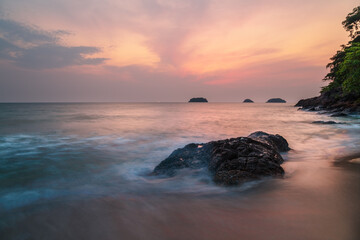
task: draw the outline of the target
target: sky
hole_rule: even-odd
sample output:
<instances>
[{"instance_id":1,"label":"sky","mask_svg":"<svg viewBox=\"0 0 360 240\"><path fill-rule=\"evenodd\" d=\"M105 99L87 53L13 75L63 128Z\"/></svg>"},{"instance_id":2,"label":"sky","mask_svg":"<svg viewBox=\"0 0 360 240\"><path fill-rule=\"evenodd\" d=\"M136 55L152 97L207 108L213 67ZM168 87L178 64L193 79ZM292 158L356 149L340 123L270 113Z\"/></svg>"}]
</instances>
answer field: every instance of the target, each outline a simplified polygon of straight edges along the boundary
<instances>
[{"instance_id":1,"label":"sky","mask_svg":"<svg viewBox=\"0 0 360 240\"><path fill-rule=\"evenodd\" d=\"M272 97L280 97L294 103L299 99L318 95L322 85L327 85L322 80L328 71L325 67L331 57L349 38L341 23L352 9L359 5L359 1L350 0L160 0L17 0L0 0L0 102L183 102L192 97L205 97L212 102L239 102L247 98L261 103Z\"/></svg>"}]
</instances>

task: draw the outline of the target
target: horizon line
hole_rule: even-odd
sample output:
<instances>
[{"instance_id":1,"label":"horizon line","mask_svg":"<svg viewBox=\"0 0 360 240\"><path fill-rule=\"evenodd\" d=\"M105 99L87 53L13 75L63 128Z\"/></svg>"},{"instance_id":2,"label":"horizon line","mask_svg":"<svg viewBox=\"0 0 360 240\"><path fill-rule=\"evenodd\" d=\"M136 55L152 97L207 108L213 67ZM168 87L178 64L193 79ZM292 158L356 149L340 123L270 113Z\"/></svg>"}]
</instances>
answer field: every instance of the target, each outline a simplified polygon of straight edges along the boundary
<instances>
[{"instance_id":1,"label":"horizon line","mask_svg":"<svg viewBox=\"0 0 360 240\"><path fill-rule=\"evenodd\" d=\"M20 102L14 101L11 101L7 102L0 102L0 104L64 104L69 103L67 104L74 103L78 103L76 104L83 103L87 103L87 104L91 103L95 104L96 103L245 103L241 101L237 102L230 101L228 102L221 102L217 101L213 102L198 102L178 101L18 101ZM267 103L266 101L262 102L255 102L255 101L252 103ZM297 103L295 102L285 102L288 103Z\"/></svg>"}]
</instances>

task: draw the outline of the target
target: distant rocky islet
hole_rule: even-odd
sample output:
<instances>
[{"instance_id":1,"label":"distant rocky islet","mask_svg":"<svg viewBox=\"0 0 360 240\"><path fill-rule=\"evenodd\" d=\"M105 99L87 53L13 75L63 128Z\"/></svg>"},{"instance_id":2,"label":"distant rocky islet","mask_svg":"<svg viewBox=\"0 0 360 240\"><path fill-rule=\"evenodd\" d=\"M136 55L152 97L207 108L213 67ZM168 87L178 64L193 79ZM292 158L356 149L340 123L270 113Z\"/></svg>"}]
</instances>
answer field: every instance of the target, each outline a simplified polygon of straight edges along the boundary
<instances>
[{"instance_id":1,"label":"distant rocky islet","mask_svg":"<svg viewBox=\"0 0 360 240\"><path fill-rule=\"evenodd\" d=\"M187 102L208 102L208 100L206 98L202 97L194 97L196 98L192 98Z\"/></svg>"},{"instance_id":2,"label":"distant rocky islet","mask_svg":"<svg viewBox=\"0 0 360 240\"><path fill-rule=\"evenodd\" d=\"M193 97L195 98L191 98L188 102L208 102L208 100L206 98L202 97ZM287 102L283 99L279 98L273 98L269 99L266 103L285 103ZM251 99L248 98L244 100L243 103L253 103L255 102Z\"/></svg>"},{"instance_id":3,"label":"distant rocky islet","mask_svg":"<svg viewBox=\"0 0 360 240\"><path fill-rule=\"evenodd\" d=\"M287 102L283 99L279 98L273 98L269 99L266 103L285 103Z\"/></svg>"}]
</instances>

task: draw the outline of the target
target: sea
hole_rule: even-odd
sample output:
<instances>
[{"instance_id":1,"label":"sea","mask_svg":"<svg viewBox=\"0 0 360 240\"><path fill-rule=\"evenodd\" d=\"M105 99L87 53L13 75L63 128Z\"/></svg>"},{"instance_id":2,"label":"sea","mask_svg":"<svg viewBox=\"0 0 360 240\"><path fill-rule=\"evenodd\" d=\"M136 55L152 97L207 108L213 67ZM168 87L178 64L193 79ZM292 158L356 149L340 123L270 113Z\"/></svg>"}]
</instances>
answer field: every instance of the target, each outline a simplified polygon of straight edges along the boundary
<instances>
[{"instance_id":1,"label":"sea","mask_svg":"<svg viewBox=\"0 0 360 240\"><path fill-rule=\"evenodd\" d=\"M166 239L249 240L254 239L285 240L360 240L360 115L330 118L327 114L302 111L287 103L78 103L2 103L0 107L0 240L57 239L61 240ZM288 141L291 151L282 154L285 161L282 165L285 171L284 178L266 178L231 187L215 185L206 169L182 171L174 177L162 177L150 176L151 171L174 150L190 143L199 143L248 135L256 131L262 131L283 136ZM335 121L341 124L314 124L313 121L331 121Z\"/></svg>"}]
</instances>

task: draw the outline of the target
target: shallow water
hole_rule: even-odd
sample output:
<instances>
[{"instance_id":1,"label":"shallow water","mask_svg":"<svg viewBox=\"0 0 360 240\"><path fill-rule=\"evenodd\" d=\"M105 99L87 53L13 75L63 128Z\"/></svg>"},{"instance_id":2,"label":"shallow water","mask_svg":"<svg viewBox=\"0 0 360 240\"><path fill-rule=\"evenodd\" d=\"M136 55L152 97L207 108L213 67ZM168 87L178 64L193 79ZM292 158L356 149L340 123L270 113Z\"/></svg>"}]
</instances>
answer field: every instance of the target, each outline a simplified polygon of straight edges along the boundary
<instances>
[{"instance_id":1,"label":"shallow water","mask_svg":"<svg viewBox=\"0 0 360 240\"><path fill-rule=\"evenodd\" d=\"M0 104L0 239L324 239L360 240L360 165L356 159L360 156L360 116L334 119L345 124L321 125L310 123L317 120L334 120L325 115L300 111L288 104L196 103L124 103L110 104ZM205 142L233 137L246 136L257 130L280 134L286 138L293 150L282 156L287 160L283 165L286 172L284 179L267 179L247 183L238 187L219 187L214 184L206 171L184 171L176 177L160 179L146 175L175 149L192 142Z\"/></svg>"}]
</instances>

